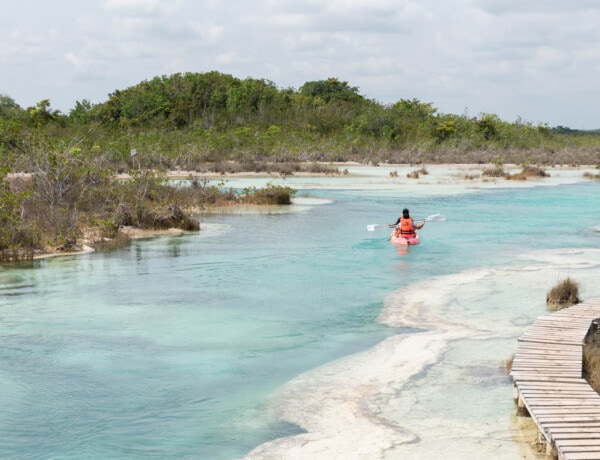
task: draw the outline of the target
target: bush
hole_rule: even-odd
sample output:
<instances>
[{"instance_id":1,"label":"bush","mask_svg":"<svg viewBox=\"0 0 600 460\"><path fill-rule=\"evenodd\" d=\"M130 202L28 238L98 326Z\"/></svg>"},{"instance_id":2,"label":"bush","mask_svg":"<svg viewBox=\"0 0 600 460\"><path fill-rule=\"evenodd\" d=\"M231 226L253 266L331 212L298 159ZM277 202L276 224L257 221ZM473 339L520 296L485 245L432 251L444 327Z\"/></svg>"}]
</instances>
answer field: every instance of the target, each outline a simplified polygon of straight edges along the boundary
<instances>
[{"instance_id":1,"label":"bush","mask_svg":"<svg viewBox=\"0 0 600 460\"><path fill-rule=\"evenodd\" d=\"M583 375L590 385L596 392L600 393L600 338L597 332L591 341L583 346Z\"/></svg>"},{"instance_id":2,"label":"bush","mask_svg":"<svg viewBox=\"0 0 600 460\"><path fill-rule=\"evenodd\" d=\"M40 235L37 226L23 219L25 212L24 203L28 197L28 192L19 190L24 184L19 182L15 188L7 178L8 170L5 168L0 168L0 262L15 261L32 258L34 249L38 248L40 244Z\"/></svg>"},{"instance_id":3,"label":"bush","mask_svg":"<svg viewBox=\"0 0 600 460\"><path fill-rule=\"evenodd\" d=\"M496 166L484 169L482 173L483 176L488 177L500 177L509 179L510 175L504 171L502 165L496 165Z\"/></svg>"},{"instance_id":4,"label":"bush","mask_svg":"<svg viewBox=\"0 0 600 460\"><path fill-rule=\"evenodd\" d=\"M540 168L536 166L524 165L522 171L513 175L508 175L506 179L517 180L526 180L530 177L541 178L549 177L550 175Z\"/></svg>"},{"instance_id":5,"label":"bush","mask_svg":"<svg viewBox=\"0 0 600 460\"><path fill-rule=\"evenodd\" d=\"M510 374L513 364L515 358L515 354L513 353L511 356L502 363L502 367L506 370L507 374Z\"/></svg>"},{"instance_id":6,"label":"bush","mask_svg":"<svg viewBox=\"0 0 600 460\"><path fill-rule=\"evenodd\" d=\"M526 165L528 166L523 167L522 174L523 174L529 177L549 177L549 174L541 168L540 168L536 166Z\"/></svg>"},{"instance_id":7,"label":"bush","mask_svg":"<svg viewBox=\"0 0 600 460\"><path fill-rule=\"evenodd\" d=\"M583 175L584 178L593 179L600 179L600 174L593 174L588 172L584 172Z\"/></svg>"},{"instance_id":8,"label":"bush","mask_svg":"<svg viewBox=\"0 0 600 460\"><path fill-rule=\"evenodd\" d=\"M428 170L424 167L421 168L413 171L407 174L407 178L412 178L417 179L421 176L419 175L425 175L429 174Z\"/></svg>"},{"instance_id":9,"label":"bush","mask_svg":"<svg viewBox=\"0 0 600 460\"><path fill-rule=\"evenodd\" d=\"M548 293L546 299L547 306L552 309L559 309L566 308L581 302L579 295L579 284L567 276L567 278L555 285Z\"/></svg>"},{"instance_id":10,"label":"bush","mask_svg":"<svg viewBox=\"0 0 600 460\"><path fill-rule=\"evenodd\" d=\"M265 188L256 190L257 189L245 189L244 194L243 201L248 204L275 205L290 205L292 196L297 192L289 187L287 187L269 184Z\"/></svg>"}]
</instances>

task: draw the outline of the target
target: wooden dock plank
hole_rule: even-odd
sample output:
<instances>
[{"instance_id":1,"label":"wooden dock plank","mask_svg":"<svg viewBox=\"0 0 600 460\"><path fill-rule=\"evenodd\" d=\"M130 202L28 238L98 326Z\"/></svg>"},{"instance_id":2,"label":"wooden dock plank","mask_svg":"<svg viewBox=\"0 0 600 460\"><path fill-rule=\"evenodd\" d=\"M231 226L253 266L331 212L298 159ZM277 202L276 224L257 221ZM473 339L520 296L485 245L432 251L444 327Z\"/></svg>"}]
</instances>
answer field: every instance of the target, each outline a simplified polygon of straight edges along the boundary
<instances>
[{"instance_id":1,"label":"wooden dock plank","mask_svg":"<svg viewBox=\"0 0 600 460\"><path fill-rule=\"evenodd\" d=\"M547 430L546 435L548 435L551 439L555 440L566 436L570 438L576 438L582 436L592 436L598 439L598 426L584 426L576 425L573 427L553 427Z\"/></svg>"},{"instance_id":2,"label":"wooden dock plank","mask_svg":"<svg viewBox=\"0 0 600 460\"><path fill-rule=\"evenodd\" d=\"M544 375L531 374L523 373L512 374L511 371L511 375L517 384L518 385L522 381L534 382L537 381L539 382L544 381L561 383L577 382L583 378L579 376L569 377L559 377Z\"/></svg>"},{"instance_id":3,"label":"wooden dock plank","mask_svg":"<svg viewBox=\"0 0 600 460\"><path fill-rule=\"evenodd\" d=\"M568 440L581 439L593 439L598 440L598 429L592 429L589 431L571 431L563 432L565 431L557 432L553 432L552 437L555 441L561 440L565 440L570 439Z\"/></svg>"},{"instance_id":4,"label":"wooden dock plank","mask_svg":"<svg viewBox=\"0 0 600 460\"><path fill-rule=\"evenodd\" d=\"M529 404L540 408L547 407L579 407L589 409L596 408L600 407L600 398L589 398L589 397L585 399L561 399L551 398L526 398Z\"/></svg>"},{"instance_id":5,"label":"wooden dock plank","mask_svg":"<svg viewBox=\"0 0 600 460\"><path fill-rule=\"evenodd\" d=\"M575 383L565 383L543 382L522 382L519 388L522 391L541 391L545 393L550 393L554 392L561 394L566 392L587 393L594 395L598 394L587 384Z\"/></svg>"},{"instance_id":6,"label":"wooden dock plank","mask_svg":"<svg viewBox=\"0 0 600 460\"><path fill-rule=\"evenodd\" d=\"M573 372L551 373L548 371L514 371L516 372L511 372L511 376L516 380L525 380L532 381L545 379L549 381L554 381L559 382L561 378L565 379L570 378L574 380L581 377L581 372Z\"/></svg>"},{"instance_id":7,"label":"wooden dock plank","mask_svg":"<svg viewBox=\"0 0 600 460\"><path fill-rule=\"evenodd\" d=\"M545 385L552 388L568 388L587 387L591 389L588 382L582 377L572 380L568 382L558 382L560 383L543 381L541 382L521 382L521 386L525 387L529 385L530 386L534 385L539 386Z\"/></svg>"},{"instance_id":8,"label":"wooden dock plank","mask_svg":"<svg viewBox=\"0 0 600 460\"><path fill-rule=\"evenodd\" d=\"M530 406L530 410L536 417L551 416L563 416L561 415L571 416L576 414L577 416L582 415L593 417L600 417L600 410L596 407L588 408L585 406L581 406L577 409L574 407L545 407L535 406L531 410L531 404Z\"/></svg>"},{"instance_id":9,"label":"wooden dock plank","mask_svg":"<svg viewBox=\"0 0 600 460\"><path fill-rule=\"evenodd\" d=\"M600 439L557 439L555 441L556 447L564 451L567 447L570 448L586 447L585 451L586 450L590 450L590 447L598 448L598 451L600 451Z\"/></svg>"},{"instance_id":10,"label":"wooden dock plank","mask_svg":"<svg viewBox=\"0 0 600 460\"><path fill-rule=\"evenodd\" d=\"M571 460L600 460L600 452L591 453L591 452L584 453L580 453L572 452L568 454L568 458L563 455L563 459L569 458L567 459Z\"/></svg>"},{"instance_id":11,"label":"wooden dock plank","mask_svg":"<svg viewBox=\"0 0 600 460\"><path fill-rule=\"evenodd\" d=\"M548 430L584 430L588 428L596 430L600 427L600 422L581 422L576 424L572 423L559 422L557 423L549 423L544 426Z\"/></svg>"},{"instance_id":12,"label":"wooden dock plank","mask_svg":"<svg viewBox=\"0 0 600 460\"><path fill-rule=\"evenodd\" d=\"M566 353L570 352L577 351L581 348L581 344L571 345L552 345L551 343L546 345L542 345L538 343L532 342L523 341L520 348L524 350L532 350L541 351L546 350L550 353Z\"/></svg>"},{"instance_id":13,"label":"wooden dock plank","mask_svg":"<svg viewBox=\"0 0 600 460\"><path fill-rule=\"evenodd\" d=\"M561 422L571 422L576 423L584 421L589 421L600 422L600 416L596 416L587 414L572 415L556 414L541 414L534 417L535 420L540 423Z\"/></svg>"},{"instance_id":14,"label":"wooden dock plank","mask_svg":"<svg viewBox=\"0 0 600 460\"><path fill-rule=\"evenodd\" d=\"M573 404L583 404L588 405L596 403L598 400L596 395L580 395L576 393L550 394L539 392L533 392L521 391L520 395L532 403L533 398L539 401L534 404L569 404L564 402L564 399L569 399L572 401L578 401Z\"/></svg>"},{"instance_id":15,"label":"wooden dock plank","mask_svg":"<svg viewBox=\"0 0 600 460\"><path fill-rule=\"evenodd\" d=\"M515 395L533 418L549 444L553 445L561 460L600 459L600 397L582 377L582 365L583 345L593 322L600 318L600 299L594 299L566 309L538 317L518 340L518 347L513 359L510 375L515 385Z\"/></svg>"}]
</instances>

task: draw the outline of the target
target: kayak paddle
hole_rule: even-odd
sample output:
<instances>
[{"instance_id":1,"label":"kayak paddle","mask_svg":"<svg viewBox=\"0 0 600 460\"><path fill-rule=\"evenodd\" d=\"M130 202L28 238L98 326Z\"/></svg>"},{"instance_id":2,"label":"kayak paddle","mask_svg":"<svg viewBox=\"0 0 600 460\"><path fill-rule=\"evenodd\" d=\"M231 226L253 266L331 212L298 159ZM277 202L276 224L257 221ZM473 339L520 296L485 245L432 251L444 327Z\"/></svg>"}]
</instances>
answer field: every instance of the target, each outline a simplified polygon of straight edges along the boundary
<instances>
[{"instance_id":1,"label":"kayak paddle","mask_svg":"<svg viewBox=\"0 0 600 460\"><path fill-rule=\"evenodd\" d=\"M432 221L445 222L446 220L446 216L442 214L435 214L427 217L416 222L425 222ZM381 224L369 224L371 225L367 225L367 230L372 232L376 230L376 227L393 227L393 225Z\"/></svg>"},{"instance_id":2,"label":"kayak paddle","mask_svg":"<svg viewBox=\"0 0 600 460\"><path fill-rule=\"evenodd\" d=\"M387 227L387 224L370 224L372 225L367 225L367 230L373 232L371 231L375 231L376 227Z\"/></svg>"},{"instance_id":3,"label":"kayak paddle","mask_svg":"<svg viewBox=\"0 0 600 460\"><path fill-rule=\"evenodd\" d=\"M427 218L419 220L418 222L425 222L432 221L445 222L446 220L446 216L442 214L435 214L433 215L427 217Z\"/></svg>"}]
</instances>

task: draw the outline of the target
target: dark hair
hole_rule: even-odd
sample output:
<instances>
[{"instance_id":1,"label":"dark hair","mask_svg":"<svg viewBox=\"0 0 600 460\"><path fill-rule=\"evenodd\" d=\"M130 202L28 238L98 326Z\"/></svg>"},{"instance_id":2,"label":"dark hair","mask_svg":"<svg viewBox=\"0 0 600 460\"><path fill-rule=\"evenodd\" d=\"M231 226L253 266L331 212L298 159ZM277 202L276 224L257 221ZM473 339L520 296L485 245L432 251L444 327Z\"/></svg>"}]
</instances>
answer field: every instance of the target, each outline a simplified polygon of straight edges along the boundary
<instances>
[{"instance_id":1,"label":"dark hair","mask_svg":"<svg viewBox=\"0 0 600 460\"><path fill-rule=\"evenodd\" d=\"M405 209L403 209L402 213L404 218L408 218L409 216L409 211L406 207Z\"/></svg>"}]
</instances>

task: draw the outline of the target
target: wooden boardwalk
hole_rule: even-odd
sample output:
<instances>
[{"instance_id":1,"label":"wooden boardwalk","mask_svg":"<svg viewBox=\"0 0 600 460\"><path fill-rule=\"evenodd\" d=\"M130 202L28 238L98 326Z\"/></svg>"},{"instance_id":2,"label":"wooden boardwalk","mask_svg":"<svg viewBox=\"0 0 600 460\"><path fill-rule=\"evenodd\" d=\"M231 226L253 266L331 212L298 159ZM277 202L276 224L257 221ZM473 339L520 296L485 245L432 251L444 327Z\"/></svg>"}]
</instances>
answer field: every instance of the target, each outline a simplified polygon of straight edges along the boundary
<instances>
[{"instance_id":1,"label":"wooden boardwalk","mask_svg":"<svg viewBox=\"0 0 600 460\"><path fill-rule=\"evenodd\" d=\"M600 299L594 299L538 318L520 339L510 374L514 383L515 397L520 408L525 408L536 423L546 443L546 453L564 460L600 459L600 395L593 390L582 376L582 355L584 342L596 332L600 315Z\"/></svg>"}]
</instances>

